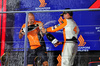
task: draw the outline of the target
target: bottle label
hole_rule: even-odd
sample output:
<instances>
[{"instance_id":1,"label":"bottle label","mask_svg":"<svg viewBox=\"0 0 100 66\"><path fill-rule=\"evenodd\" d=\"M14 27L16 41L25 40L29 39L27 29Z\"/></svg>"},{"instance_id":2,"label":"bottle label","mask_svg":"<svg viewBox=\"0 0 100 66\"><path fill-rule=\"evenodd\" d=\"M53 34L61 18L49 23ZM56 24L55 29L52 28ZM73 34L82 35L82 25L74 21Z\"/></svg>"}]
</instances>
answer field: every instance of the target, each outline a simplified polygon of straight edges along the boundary
<instances>
[{"instance_id":1,"label":"bottle label","mask_svg":"<svg viewBox=\"0 0 100 66\"><path fill-rule=\"evenodd\" d=\"M54 44L57 43L58 41L56 38L52 40L52 44L56 45Z\"/></svg>"}]
</instances>

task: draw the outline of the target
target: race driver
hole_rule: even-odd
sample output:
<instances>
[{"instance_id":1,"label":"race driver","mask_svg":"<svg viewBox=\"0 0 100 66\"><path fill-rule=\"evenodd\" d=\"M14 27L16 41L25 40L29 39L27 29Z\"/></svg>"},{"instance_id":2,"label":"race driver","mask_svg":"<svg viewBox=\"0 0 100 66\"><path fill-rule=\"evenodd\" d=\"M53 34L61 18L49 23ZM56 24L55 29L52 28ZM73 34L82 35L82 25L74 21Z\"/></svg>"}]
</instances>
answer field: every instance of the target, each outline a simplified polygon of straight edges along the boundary
<instances>
[{"instance_id":1,"label":"race driver","mask_svg":"<svg viewBox=\"0 0 100 66\"><path fill-rule=\"evenodd\" d=\"M58 28L52 29L52 27L47 28L47 32L55 32L61 30L59 29L63 29L63 32L64 42L61 43L63 44L62 55L61 66L72 66L74 62L74 59L76 55L78 47L77 37L79 33L79 29L77 25L73 19L73 12L69 11L71 12L67 11L65 11L61 14L59 15L61 16L60 19L58 20L62 20L61 18L62 18L62 15L64 19L63 20L63 21L60 21L59 25L60 23L60 26L56 27ZM59 44L55 45L55 47L59 46L57 45ZM70 8L65 8L68 9Z\"/></svg>"}]
</instances>

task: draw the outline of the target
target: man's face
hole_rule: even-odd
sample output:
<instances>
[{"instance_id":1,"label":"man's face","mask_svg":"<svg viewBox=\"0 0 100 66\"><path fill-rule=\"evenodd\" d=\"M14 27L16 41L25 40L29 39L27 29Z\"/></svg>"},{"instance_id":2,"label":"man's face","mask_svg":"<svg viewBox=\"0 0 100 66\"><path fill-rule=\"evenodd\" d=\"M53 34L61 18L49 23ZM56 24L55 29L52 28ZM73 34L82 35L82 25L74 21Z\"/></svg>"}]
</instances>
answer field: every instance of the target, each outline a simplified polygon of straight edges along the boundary
<instances>
[{"instance_id":1,"label":"man's face","mask_svg":"<svg viewBox=\"0 0 100 66\"><path fill-rule=\"evenodd\" d=\"M29 15L28 18L28 24L31 25L34 23L35 19L34 15Z\"/></svg>"},{"instance_id":2,"label":"man's face","mask_svg":"<svg viewBox=\"0 0 100 66\"><path fill-rule=\"evenodd\" d=\"M70 13L65 14L63 15L64 19L69 19L73 17L68 14Z\"/></svg>"},{"instance_id":3,"label":"man's face","mask_svg":"<svg viewBox=\"0 0 100 66\"><path fill-rule=\"evenodd\" d=\"M66 14L64 14L63 16L66 20L68 17L68 13Z\"/></svg>"}]
</instances>

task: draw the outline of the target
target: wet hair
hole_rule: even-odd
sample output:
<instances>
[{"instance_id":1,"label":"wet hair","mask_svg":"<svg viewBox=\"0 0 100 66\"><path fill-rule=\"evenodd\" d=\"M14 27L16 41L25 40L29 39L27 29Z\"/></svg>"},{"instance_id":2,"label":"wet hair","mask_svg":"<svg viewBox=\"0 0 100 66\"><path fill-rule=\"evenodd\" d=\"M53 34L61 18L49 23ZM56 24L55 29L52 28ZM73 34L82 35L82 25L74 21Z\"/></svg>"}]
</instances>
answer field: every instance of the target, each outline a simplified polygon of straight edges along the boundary
<instances>
[{"instance_id":1,"label":"wet hair","mask_svg":"<svg viewBox=\"0 0 100 66\"><path fill-rule=\"evenodd\" d=\"M71 11L66 12L69 13L70 16L73 16L73 12ZM68 10L69 9L71 8L64 8Z\"/></svg>"},{"instance_id":2,"label":"wet hair","mask_svg":"<svg viewBox=\"0 0 100 66\"><path fill-rule=\"evenodd\" d=\"M64 16L63 15L68 13L70 16L73 16L73 12L71 11L65 11L61 14L60 15L60 16ZM65 8L65 10L69 10L71 8Z\"/></svg>"}]
</instances>

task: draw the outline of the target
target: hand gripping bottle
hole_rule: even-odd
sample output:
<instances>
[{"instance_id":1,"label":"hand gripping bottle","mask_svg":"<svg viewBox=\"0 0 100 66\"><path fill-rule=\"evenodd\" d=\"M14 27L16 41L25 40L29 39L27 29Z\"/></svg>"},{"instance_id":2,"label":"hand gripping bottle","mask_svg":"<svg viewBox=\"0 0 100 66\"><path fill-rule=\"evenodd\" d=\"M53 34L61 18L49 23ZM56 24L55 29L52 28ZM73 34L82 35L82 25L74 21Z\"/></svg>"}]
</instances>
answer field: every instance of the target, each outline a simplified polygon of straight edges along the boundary
<instances>
[{"instance_id":1,"label":"hand gripping bottle","mask_svg":"<svg viewBox=\"0 0 100 66\"><path fill-rule=\"evenodd\" d=\"M48 33L46 33L46 36L49 41L54 45L59 42L52 34Z\"/></svg>"}]
</instances>

